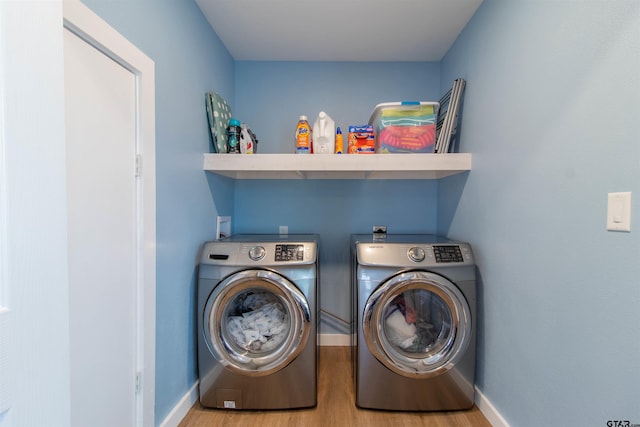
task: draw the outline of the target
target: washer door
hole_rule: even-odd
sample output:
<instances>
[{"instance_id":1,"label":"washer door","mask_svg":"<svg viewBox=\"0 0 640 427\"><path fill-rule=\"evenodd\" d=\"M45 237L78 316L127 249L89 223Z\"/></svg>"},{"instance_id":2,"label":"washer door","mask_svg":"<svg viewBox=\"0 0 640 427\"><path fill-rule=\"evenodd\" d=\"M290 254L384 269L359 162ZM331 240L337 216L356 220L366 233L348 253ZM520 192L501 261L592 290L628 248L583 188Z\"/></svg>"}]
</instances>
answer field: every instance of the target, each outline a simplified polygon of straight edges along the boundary
<instances>
[{"instance_id":1,"label":"washer door","mask_svg":"<svg viewBox=\"0 0 640 427\"><path fill-rule=\"evenodd\" d=\"M433 273L422 271L410 271L393 276L379 286L370 296L365 305L363 315L363 327L364 339L369 350L380 362L395 373L412 378L427 378L442 374L452 368L467 348L471 339L471 311L466 299L456 286L446 278Z\"/></svg>"},{"instance_id":2,"label":"washer door","mask_svg":"<svg viewBox=\"0 0 640 427\"><path fill-rule=\"evenodd\" d=\"M205 340L210 350L224 366L235 372L250 376L262 376L271 374L285 367L298 356L305 346L309 337L311 326L311 311L304 295L294 284L284 277L272 271L264 270L246 270L229 276L216 286L208 298L203 315Z\"/></svg>"}]
</instances>

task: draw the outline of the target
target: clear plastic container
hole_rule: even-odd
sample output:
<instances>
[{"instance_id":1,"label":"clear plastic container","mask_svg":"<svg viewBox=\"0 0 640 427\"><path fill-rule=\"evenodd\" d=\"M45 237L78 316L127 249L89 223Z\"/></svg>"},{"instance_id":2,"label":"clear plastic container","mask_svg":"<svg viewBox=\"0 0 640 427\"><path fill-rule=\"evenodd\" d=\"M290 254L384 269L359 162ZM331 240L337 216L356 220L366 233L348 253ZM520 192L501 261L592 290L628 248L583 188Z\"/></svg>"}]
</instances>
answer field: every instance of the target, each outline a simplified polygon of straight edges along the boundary
<instances>
[{"instance_id":1,"label":"clear plastic container","mask_svg":"<svg viewBox=\"0 0 640 427\"><path fill-rule=\"evenodd\" d=\"M374 126L376 153L433 153L436 140L436 126L439 107L439 102L393 102L377 104L368 123Z\"/></svg>"}]
</instances>

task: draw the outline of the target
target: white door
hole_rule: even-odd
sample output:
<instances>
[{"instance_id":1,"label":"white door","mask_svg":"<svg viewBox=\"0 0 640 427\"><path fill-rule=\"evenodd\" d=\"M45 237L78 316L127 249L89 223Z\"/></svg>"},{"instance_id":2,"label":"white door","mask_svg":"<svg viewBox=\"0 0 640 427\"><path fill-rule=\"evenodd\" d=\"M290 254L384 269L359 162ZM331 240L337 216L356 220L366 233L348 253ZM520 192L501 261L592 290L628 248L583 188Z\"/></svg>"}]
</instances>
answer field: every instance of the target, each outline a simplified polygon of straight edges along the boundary
<instances>
[{"instance_id":1,"label":"white door","mask_svg":"<svg viewBox=\"0 0 640 427\"><path fill-rule=\"evenodd\" d=\"M70 31L64 29L66 130L67 136L67 177L70 299L71 419L73 426L136 426L137 325L138 259L137 247L136 166L136 75Z\"/></svg>"}]
</instances>

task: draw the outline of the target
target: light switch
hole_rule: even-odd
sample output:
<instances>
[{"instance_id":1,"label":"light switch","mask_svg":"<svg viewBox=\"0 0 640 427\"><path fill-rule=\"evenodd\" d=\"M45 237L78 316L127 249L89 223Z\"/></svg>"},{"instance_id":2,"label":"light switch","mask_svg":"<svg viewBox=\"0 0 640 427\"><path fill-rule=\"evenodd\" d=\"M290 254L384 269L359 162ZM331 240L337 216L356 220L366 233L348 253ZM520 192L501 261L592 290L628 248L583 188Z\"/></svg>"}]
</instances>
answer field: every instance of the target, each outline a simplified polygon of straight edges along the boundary
<instances>
[{"instance_id":1,"label":"light switch","mask_svg":"<svg viewBox=\"0 0 640 427\"><path fill-rule=\"evenodd\" d=\"M608 193L607 224L607 230L616 231L623 231L630 232L631 205L631 192Z\"/></svg>"}]
</instances>

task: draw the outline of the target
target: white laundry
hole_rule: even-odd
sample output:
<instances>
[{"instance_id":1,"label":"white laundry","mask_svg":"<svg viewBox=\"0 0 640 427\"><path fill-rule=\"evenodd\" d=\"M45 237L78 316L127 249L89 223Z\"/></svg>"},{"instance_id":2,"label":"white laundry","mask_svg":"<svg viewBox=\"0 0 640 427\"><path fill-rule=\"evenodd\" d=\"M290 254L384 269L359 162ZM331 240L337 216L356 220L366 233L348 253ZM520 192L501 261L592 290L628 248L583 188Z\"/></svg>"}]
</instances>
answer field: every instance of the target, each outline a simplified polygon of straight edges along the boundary
<instances>
[{"instance_id":1,"label":"white laundry","mask_svg":"<svg viewBox=\"0 0 640 427\"><path fill-rule=\"evenodd\" d=\"M289 320L280 303L274 302L269 302L256 309L243 313L242 316L232 316L227 319L227 329L238 345L247 350L264 352L276 348L286 337L288 330Z\"/></svg>"},{"instance_id":2,"label":"white laundry","mask_svg":"<svg viewBox=\"0 0 640 427\"><path fill-rule=\"evenodd\" d=\"M278 297L273 294L265 292L256 292L248 294L242 302L240 309L244 312L256 310L271 302L278 303Z\"/></svg>"},{"instance_id":3,"label":"white laundry","mask_svg":"<svg viewBox=\"0 0 640 427\"><path fill-rule=\"evenodd\" d=\"M405 317L400 311L400 310L396 308L392 312L385 320L386 326L387 337L391 343L403 349L410 347L418 336L416 333L416 328L415 324L406 322Z\"/></svg>"}]
</instances>

